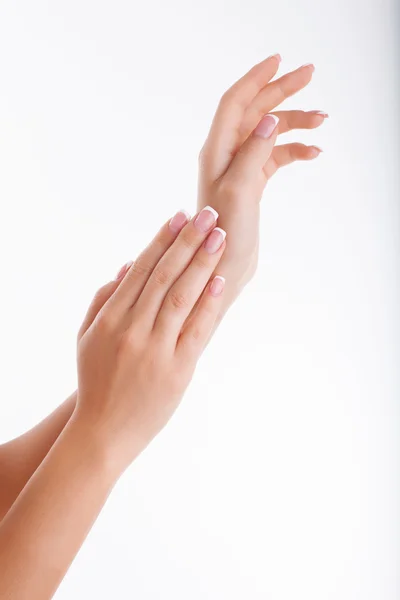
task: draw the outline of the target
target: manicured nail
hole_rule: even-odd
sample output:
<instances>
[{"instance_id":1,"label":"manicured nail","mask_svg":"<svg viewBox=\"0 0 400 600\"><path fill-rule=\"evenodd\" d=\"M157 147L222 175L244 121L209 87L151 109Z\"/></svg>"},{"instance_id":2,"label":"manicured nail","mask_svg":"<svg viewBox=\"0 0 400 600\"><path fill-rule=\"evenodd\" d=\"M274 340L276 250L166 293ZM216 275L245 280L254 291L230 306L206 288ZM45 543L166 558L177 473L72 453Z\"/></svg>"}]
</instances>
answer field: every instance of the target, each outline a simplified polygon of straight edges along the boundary
<instances>
[{"instance_id":1,"label":"manicured nail","mask_svg":"<svg viewBox=\"0 0 400 600\"><path fill-rule=\"evenodd\" d=\"M213 254L219 250L226 237L226 233L222 228L216 227L210 234L206 240L204 246L206 250L209 254Z\"/></svg>"},{"instance_id":2,"label":"manicured nail","mask_svg":"<svg viewBox=\"0 0 400 600\"><path fill-rule=\"evenodd\" d=\"M190 215L184 210L181 210L170 220L169 225L170 228L173 233L179 233L181 229L185 226L190 219Z\"/></svg>"},{"instance_id":3,"label":"manicured nail","mask_svg":"<svg viewBox=\"0 0 400 600\"><path fill-rule=\"evenodd\" d=\"M319 154L323 152L323 149L317 146L311 146L310 148L312 153L312 157L316 157L320 155Z\"/></svg>"},{"instance_id":4,"label":"manicured nail","mask_svg":"<svg viewBox=\"0 0 400 600\"><path fill-rule=\"evenodd\" d=\"M329 116L329 114L323 111L313 110L308 112L310 112L310 114L315 114L321 116L325 118L328 118Z\"/></svg>"},{"instance_id":5,"label":"manicured nail","mask_svg":"<svg viewBox=\"0 0 400 600\"><path fill-rule=\"evenodd\" d=\"M277 126L279 122L279 118L276 116L271 114L267 114L269 115L264 116L257 126L254 131L254 135L261 138L268 139L272 134Z\"/></svg>"},{"instance_id":6,"label":"manicured nail","mask_svg":"<svg viewBox=\"0 0 400 600\"><path fill-rule=\"evenodd\" d=\"M312 67L312 69L314 72L315 68L314 64L310 63L305 63L307 64L303 64L300 68Z\"/></svg>"},{"instance_id":7,"label":"manicured nail","mask_svg":"<svg viewBox=\"0 0 400 600\"><path fill-rule=\"evenodd\" d=\"M115 281L117 281L123 277L127 272L132 265L133 263L132 259L125 264L122 266L115 278Z\"/></svg>"},{"instance_id":8,"label":"manicured nail","mask_svg":"<svg viewBox=\"0 0 400 600\"><path fill-rule=\"evenodd\" d=\"M281 60L282 62L282 58L280 54L278 53L272 55L268 58L272 59L270 58L276 58L280 64Z\"/></svg>"},{"instance_id":9,"label":"manicured nail","mask_svg":"<svg viewBox=\"0 0 400 600\"><path fill-rule=\"evenodd\" d=\"M225 284L225 278L221 276L215 276L210 286L210 291L211 295L216 296L218 296L223 292Z\"/></svg>"},{"instance_id":10,"label":"manicured nail","mask_svg":"<svg viewBox=\"0 0 400 600\"><path fill-rule=\"evenodd\" d=\"M216 210L209 206L206 206L197 216L194 222L195 227L202 232L206 232L210 230L217 220L219 215Z\"/></svg>"}]
</instances>

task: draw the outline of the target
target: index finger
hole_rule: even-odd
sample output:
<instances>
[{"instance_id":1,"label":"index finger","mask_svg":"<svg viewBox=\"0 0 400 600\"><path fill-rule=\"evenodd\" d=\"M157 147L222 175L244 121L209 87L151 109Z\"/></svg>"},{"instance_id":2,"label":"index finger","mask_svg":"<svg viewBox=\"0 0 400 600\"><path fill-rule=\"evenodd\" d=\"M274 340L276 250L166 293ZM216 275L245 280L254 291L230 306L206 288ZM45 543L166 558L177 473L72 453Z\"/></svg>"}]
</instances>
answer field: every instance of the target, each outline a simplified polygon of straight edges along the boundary
<instances>
[{"instance_id":1,"label":"index finger","mask_svg":"<svg viewBox=\"0 0 400 600\"><path fill-rule=\"evenodd\" d=\"M205 171L212 181L218 179L227 169L237 148L240 135L239 131L245 111L258 94L277 73L281 59L280 55L276 54L257 64L224 93L221 99L212 123L209 134L202 150L201 156L204 163Z\"/></svg>"}]
</instances>

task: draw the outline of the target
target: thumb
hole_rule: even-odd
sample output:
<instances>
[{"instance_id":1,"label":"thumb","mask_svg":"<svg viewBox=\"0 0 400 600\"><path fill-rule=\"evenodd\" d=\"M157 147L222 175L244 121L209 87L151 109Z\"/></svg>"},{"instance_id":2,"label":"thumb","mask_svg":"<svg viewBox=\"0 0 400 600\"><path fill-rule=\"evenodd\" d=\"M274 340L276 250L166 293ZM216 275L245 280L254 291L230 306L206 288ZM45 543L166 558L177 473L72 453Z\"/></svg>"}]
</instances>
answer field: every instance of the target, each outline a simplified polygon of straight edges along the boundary
<instances>
[{"instance_id":1,"label":"thumb","mask_svg":"<svg viewBox=\"0 0 400 600\"><path fill-rule=\"evenodd\" d=\"M254 130L244 143L232 162L229 170L231 175L235 178L241 179L258 175L260 171L265 165L271 154L275 144L278 133L278 127L279 119L276 115L268 114L263 117Z\"/></svg>"}]
</instances>

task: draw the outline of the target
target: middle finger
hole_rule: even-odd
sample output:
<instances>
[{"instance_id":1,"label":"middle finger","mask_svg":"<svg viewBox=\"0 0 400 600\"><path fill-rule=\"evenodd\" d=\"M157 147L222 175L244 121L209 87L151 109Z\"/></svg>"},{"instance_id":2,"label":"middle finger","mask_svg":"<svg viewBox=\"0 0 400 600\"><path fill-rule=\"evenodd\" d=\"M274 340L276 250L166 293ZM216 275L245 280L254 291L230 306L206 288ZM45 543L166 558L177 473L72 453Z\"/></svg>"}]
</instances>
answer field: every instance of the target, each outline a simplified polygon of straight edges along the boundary
<instances>
[{"instance_id":1,"label":"middle finger","mask_svg":"<svg viewBox=\"0 0 400 600\"><path fill-rule=\"evenodd\" d=\"M143 323L143 314L146 315L147 326L152 329L156 318L166 295L174 283L182 274L191 262L195 254L210 232L216 225L218 214L213 208L207 206L192 220L184 227L172 245L166 252L155 267L133 309L133 319L136 314L140 315Z\"/></svg>"},{"instance_id":2,"label":"middle finger","mask_svg":"<svg viewBox=\"0 0 400 600\"><path fill-rule=\"evenodd\" d=\"M241 132L244 139L249 135L263 116L271 111L279 105L286 99L293 95L308 85L311 80L314 69L314 65L305 65L279 78L265 86L257 95L247 110L244 116L242 124Z\"/></svg>"}]
</instances>

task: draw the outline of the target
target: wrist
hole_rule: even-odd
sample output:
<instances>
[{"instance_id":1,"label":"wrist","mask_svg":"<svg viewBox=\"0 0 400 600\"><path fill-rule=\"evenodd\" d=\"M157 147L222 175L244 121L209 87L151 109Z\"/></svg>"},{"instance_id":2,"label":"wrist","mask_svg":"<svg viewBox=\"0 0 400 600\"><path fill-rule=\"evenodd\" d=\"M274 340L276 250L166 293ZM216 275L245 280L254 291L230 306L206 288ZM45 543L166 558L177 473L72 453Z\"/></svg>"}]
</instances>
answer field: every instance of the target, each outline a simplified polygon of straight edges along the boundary
<instances>
[{"instance_id":1,"label":"wrist","mask_svg":"<svg viewBox=\"0 0 400 600\"><path fill-rule=\"evenodd\" d=\"M73 447L77 449L88 465L103 477L105 482L111 485L119 478L124 469L118 460L112 446L108 441L101 427L88 418L76 407L64 431L69 439Z\"/></svg>"}]
</instances>

